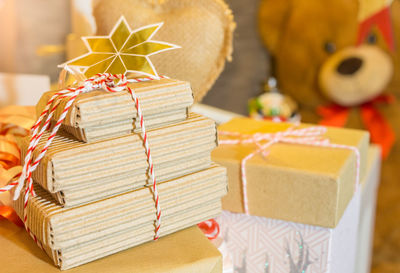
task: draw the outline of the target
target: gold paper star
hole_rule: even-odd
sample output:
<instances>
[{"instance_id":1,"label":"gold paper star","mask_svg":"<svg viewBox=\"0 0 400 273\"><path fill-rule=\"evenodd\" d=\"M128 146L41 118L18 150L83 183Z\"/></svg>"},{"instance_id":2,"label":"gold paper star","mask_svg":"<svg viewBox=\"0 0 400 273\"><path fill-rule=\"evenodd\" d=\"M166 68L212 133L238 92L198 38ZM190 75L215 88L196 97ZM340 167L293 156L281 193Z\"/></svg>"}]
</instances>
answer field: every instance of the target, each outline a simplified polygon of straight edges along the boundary
<instances>
[{"instance_id":1,"label":"gold paper star","mask_svg":"<svg viewBox=\"0 0 400 273\"><path fill-rule=\"evenodd\" d=\"M150 25L131 31L126 19L122 16L114 27L109 36L104 36L82 37L83 40L89 51L89 52L62 65L66 65L83 69L83 72L88 78L98 73L125 74L128 72L138 73L150 76L158 76L157 72L152 63L149 56L165 51L181 47L165 42L150 40L164 23Z\"/></svg>"}]
</instances>

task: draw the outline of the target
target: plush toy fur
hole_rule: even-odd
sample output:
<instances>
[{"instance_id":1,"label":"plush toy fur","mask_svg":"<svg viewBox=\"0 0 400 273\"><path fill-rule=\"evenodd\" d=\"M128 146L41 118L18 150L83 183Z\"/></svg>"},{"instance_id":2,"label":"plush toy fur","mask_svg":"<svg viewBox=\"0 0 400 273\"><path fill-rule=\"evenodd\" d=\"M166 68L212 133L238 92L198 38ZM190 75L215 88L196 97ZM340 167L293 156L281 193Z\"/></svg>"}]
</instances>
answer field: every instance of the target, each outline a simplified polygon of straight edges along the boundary
<instances>
[{"instance_id":1,"label":"plush toy fur","mask_svg":"<svg viewBox=\"0 0 400 273\"><path fill-rule=\"evenodd\" d=\"M359 105L380 94L392 94L397 99L389 105L378 105L379 110L394 130L396 137L400 138L400 1L395 0L392 4L391 11L396 50L391 53L376 26L372 29L371 36L359 47L355 46L357 37L359 1L351 0L322 1L318 0L287 0L283 1L261 0L259 22L260 32L264 42L274 61L276 76L282 92L291 96L299 103L303 121L317 123L320 119L316 108L332 103L351 107L350 115L346 126L353 128L364 128L360 115ZM375 264L387 259L389 254L396 260L400 260L400 143L397 140L389 156L383 163L383 174L379 197L375 241L376 251Z\"/></svg>"}]
</instances>

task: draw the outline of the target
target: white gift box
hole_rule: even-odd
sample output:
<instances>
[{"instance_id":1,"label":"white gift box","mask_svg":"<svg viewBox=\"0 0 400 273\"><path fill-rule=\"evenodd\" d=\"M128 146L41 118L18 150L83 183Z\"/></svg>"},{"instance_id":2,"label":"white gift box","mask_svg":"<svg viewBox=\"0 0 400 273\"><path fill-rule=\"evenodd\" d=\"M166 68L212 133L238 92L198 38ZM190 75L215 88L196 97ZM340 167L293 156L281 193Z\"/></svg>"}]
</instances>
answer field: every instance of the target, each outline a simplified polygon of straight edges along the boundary
<instances>
[{"instance_id":1,"label":"white gift box","mask_svg":"<svg viewBox=\"0 0 400 273\"><path fill-rule=\"evenodd\" d=\"M358 237L357 256L355 273L370 273L371 260L373 237L375 217L377 190L379 185L380 179L381 155L380 150L378 146L372 145L368 152L368 172L362 190L360 220L358 231Z\"/></svg>"},{"instance_id":2,"label":"white gift box","mask_svg":"<svg viewBox=\"0 0 400 273\"><path fill-rule=\"evenodd\" d=\"M43 75L19 74L4 73L0 73L0 107L2 106L14 104L15 105L23 105L25 106L36 105L40 98L42 94L50 89L50 80L49 76Z\"/></svg>"},{"instance_id":3,"label":"white gift box","mask_svg":"<svg viewBox=\"0 0 400 273\"><path fill-rule=\"evenodd\" d=\"M376 191L379 179L380 162L379 149L373 146L369 149L368 158L368 171L363 180L362 185L349 204L338 225L334 228L326 228L273 219L224 211L220 217L216 219L220 226L220 234L226 249L220 249L224 256L228 256L233 262L234 272L241 273L355 273L364 273L369 272L372 236L375 209Z\"/></svg>"},{"instance_id":4,"label":"white gift box","mask_svg":"<svg viewBox=\"0 0 400 273\"><path fill-rule=\"evenodd\" d=\"M332 229L272 219L225 211L217 220L220 226L221 234L234 265L235 272L246 273L300 273L304 272L309 273L354 273L357 243L358 222L360 210L360 189L350 202L342 218L336 228Z\"/></svg>"}]
</instances>

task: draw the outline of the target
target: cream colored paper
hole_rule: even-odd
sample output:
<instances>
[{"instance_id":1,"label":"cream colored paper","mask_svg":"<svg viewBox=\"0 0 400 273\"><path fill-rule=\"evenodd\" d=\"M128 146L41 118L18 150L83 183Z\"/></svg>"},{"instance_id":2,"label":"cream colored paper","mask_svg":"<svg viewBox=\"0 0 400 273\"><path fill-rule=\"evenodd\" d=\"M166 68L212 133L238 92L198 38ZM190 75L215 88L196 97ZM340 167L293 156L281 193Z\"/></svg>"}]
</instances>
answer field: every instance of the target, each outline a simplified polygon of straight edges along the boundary
<instances>
[{"instance_id":1,"label":"cream colored paper","mask_svg":"<svg viewBox=\"0 0 400 273\"><path fill-rule=\"evenodd\" d=\"M84 143L57 135L45 156L33 174L33 179L50 192L57 194L56 199L67 206L71 206L108 197L114 188L114 195L146 184L148 164L142 140L138 134L132 134L127 136L93 143ZM149 130L148 136L158 180L160 182L203 169L209 167L211 163L210 156L211 151L216 145L216 131L214 121L195 114L190 114L189 119L185 121L158 129ZM29 143L29 138L24 138L20 144L23 159ZM36 158L47 138L45 134L34 154ZM86 189L93 194L88 196ZM70 194L75 196L70 198Z\"/></svg>"},{"instance_id":2,"label":"cream colored paper","mask_svg":"<svg viewBox=\"0 0 400 273\"><path fill-rule=\"evenodd\" d=\"M115 122L119 123L123 122L132 122L132 129L138 129L138 126L133 124L137 116L137 110L129 92L123 92L112 93L100 90L79 95L73 104L66 117L63 124L73 128L64 129L71 133L78 139L82 141L90 141L90 133L88 137L84 131L89 128L93 128L97 131L105 127L112 127ZM170 114L171 112L184 111L193 103L193 97L189 83L181 81L169 79L163 79L137 83L132 83L129 85L134 91L139 99L143 115L146 119L156 119ZM40 114L50 98L56 91L49 91L44 94L37 105L37 113ZM60 102L52 118L53 122L57 121L63 110L67 102L68 98L63 98ZM114 131L114 135L122 135L127 133L123 131L119 133ZM183 119L178 118L175 122ZM167 122L173 122L173 119ZM163 124L155 124L159 126Z\"/></svg>"},{"instance_id":3,"label":"cream colored paper","mask_svg":"<svg viewBox=\"0 0 400 273\"><path fill-rule=\"evenodd\" d=\"M82 264L136 245L151 240L154 235L155 208L152 194L149 188L141 189L76 208L66 209L61 207L54 202L48 193L36 186L37 197L30 199L28 205L28 225L30 229L46 247L47 253L53 258L54 262L64 269ZM163 210L163 227L160 231L162 236L216 216L221 212L220 200L226 192L226 169L215 165L209 169L159 184L160 200ZM17 213L21 216L23 212L23 206L22 197L14 203Z\"/></svg>"},{"instance_id":4,"label":"cream colored paper","mask_svg":"<svg viewBox=\"0 0 400 273\"><path fill-rule=\"evenodd\" d=\"M80 185L57 192L51 195L57 200L57 202L66 207L72 207L91 202L133 190L142 187L148 178L145 173L126 173L108 178L107 180L96 180L91 183L86 183L86 187L78 187ZM199 153L195 159L186 158L181 162L171 162L171 166L168 168L157 168L157 181L161 182L192 173L210 167L211 160L208 152L207 156Z\"/></svg>"},{"instance_id":5,"label":"cream colored paper","mask_svg":"<svg viewBox=\"0 0 400 273\"><path fill-rule=\"evenodd\" d=\"M133 123L131 119L127 119L125 120L115 121L110 123L106 123L96 126L82 128L63 125L62 126L60 131L69 134L71 138L75 138L84 142L94 142L99 140L103 140L116 137L128 135L134 133L141 133L140 122L136 119ZM187 110L185 107L184 109L174 110L170 112L162 113L162 115L151 115L147 116L144 119L146 125L146 129L151 129L160 128L164 126L171 125L185 120L188 116ZM54 125L56 121L51 121L52 125Z\"/></svg>"},{"instance_id":6,"label":"cream colored paper","mask_svg":"<svg viewBox=\"0 0 400 273\"><path fill-rule=\"evenodd\" d=\"M30 199L27 213L33 217L28 217L28 224L34 233L46 244L53 244L55 249L65 240L69 240L75 236L81 236L85 235L89 236L98 229L98 224L109 219L115 219L102 227L113 227L116 223L115 217L119 217L121 223L127 220L123 216L129 215L138 221L146 221L139 216L142 215L150 215L152 221L154 221L155 213L155 209L152 192L148 187L136 190L110 198L74 208L63 208L55 202L50 195L39 187L35 187L38 196ZM191 205L200 203L207 198L211 200L217 197L210 194L217 191L217 196L222 197L226 191L225 169L215 165L208 169L159 184L158 189L162 200L160 204L164 204L164 209L173 208L187 208L189 204L183 205L183 202L189 202ZM22 217L23 209L23 201L21 196L14 204L17 213ZM54 238L58 234L65 234L66 237ZM198 198L198 200L192 200L192 198ZM36 217L42 217L40 220Z\"/></svg>"}]
</instances>

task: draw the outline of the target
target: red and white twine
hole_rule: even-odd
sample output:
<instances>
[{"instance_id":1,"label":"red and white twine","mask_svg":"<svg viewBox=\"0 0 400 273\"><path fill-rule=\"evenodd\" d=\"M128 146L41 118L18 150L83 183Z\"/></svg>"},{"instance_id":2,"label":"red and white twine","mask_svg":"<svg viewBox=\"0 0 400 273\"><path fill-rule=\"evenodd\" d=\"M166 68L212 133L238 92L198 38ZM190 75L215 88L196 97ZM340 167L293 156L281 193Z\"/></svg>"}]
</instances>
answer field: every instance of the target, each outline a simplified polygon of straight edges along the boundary
<instances>
[{"instance_id":1,"label":"red and white twine","mask_svg":"<svg viewBox=\"0 0 400 273\"><path fill-rule=\"evenodd\" d=\"M219 144L231 145L246 144L255 144L257 147L255 151L249 154L241 160L241 177L242 185L244 210L246 214L249 214L249 209L247 191L246 162L256 155L261 153L265 158L268 154L267 149L275 143L283 143L305 145L338 149L346 149L354 152L356 157L356 168L355 191L358 189L360 177L360 154L358 149L352 146L339 144L331 143L329 139L322 137L326 132L326 127L320 126L309 127L300 129L296 129L293 127L285 131L274 133L266 133L244 134L226 131L219 131L218 134L222 136L227 136L231 138L219 140Z\"/></svg>"},{"instance_id":2,"label":"red and white twine","mask_svg":"<svg viewBox=\"0 0 400 273\"><path fill-rule=\"evenodd\" d=\"M24 217L23 221L28 232L41 248L43 247L34 234L29 229L27 225L27 209L28 201L30 196L35 196L33 185L32 173L37 167L49 148L65 118L73 103L79 94L90 92L94 90L103 89L109 92L119 92L125 90L129 92L135 105L140 122L142 138L149 166L149 175L152 181L151 187L154 199L156 210L155 233L154 240L159 239L159 234L161 222L161 209L159 201L159 195L157 187L154 168L142 111L138 97L128 85L131 82L140 82L154 80L150 77L132 79L128 79L122 74L116 75L106 73L102 74L98 74L86 80L78 87L71 87L56 93L51 97L46 106L31 130L31 139L27 150L21 175L18 182L13 182L2 188L0 188L0 192L10 191L15 186L14 200L18 199L22 189L25 185L24 198ZM48 138L45 144L42 148L37 158L33 159L33 153L46 130L50 129L50 122L62 98L68 98L67 102L60 116L52 129Z\"/></svg>"}]
</instances>

